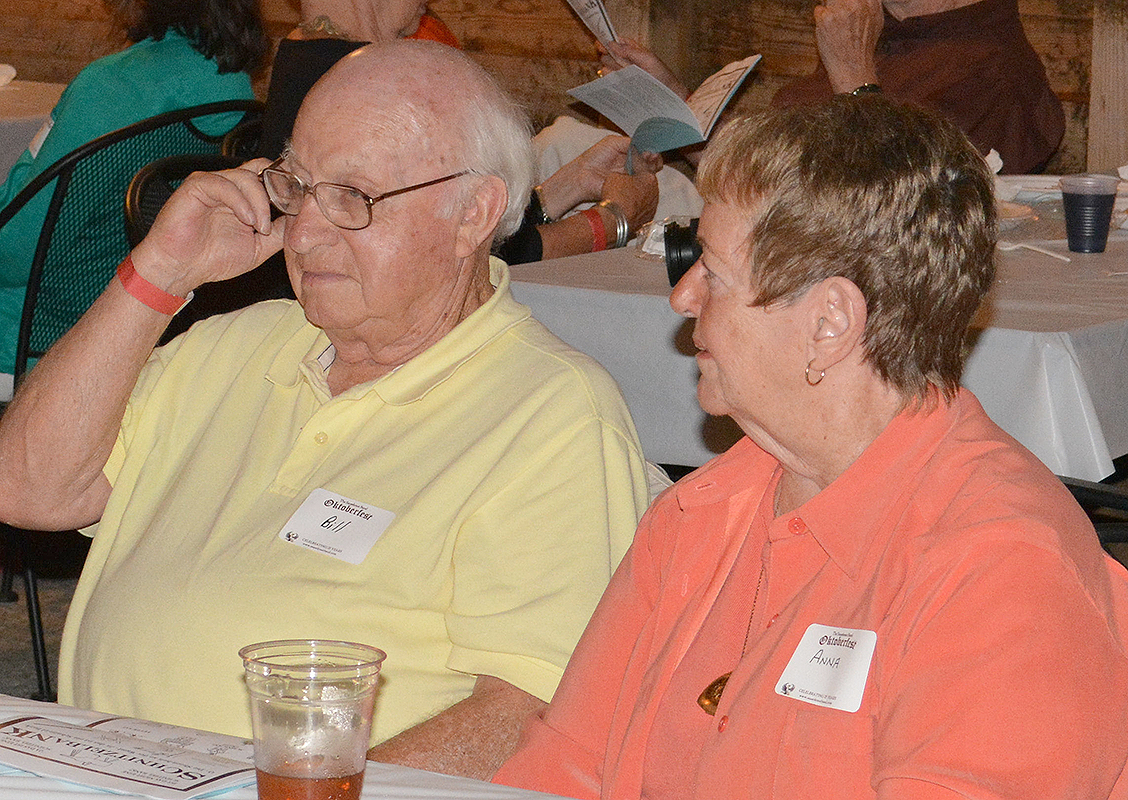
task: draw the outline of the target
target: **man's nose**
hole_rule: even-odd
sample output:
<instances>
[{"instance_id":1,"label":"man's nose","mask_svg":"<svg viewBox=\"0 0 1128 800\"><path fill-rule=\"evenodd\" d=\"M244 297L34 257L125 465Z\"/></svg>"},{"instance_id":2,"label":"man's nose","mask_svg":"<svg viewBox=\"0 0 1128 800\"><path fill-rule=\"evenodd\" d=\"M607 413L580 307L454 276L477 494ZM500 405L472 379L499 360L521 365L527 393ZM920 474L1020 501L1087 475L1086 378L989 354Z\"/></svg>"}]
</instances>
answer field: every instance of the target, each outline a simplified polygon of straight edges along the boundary
<instances>
[{"instance_id":1,"label":"man's nose","mask_svg":"<svg viewBox=\"0 0 1128 800\"><path fill-rule=\"evenodd\" d=\"M288 218L285 234L284 243L287 248L298 253L304 253L319 245L335 241L339 229L325 218L312 192L306 192L303 198L297 214Z\"/></svg>"}]
</instances>

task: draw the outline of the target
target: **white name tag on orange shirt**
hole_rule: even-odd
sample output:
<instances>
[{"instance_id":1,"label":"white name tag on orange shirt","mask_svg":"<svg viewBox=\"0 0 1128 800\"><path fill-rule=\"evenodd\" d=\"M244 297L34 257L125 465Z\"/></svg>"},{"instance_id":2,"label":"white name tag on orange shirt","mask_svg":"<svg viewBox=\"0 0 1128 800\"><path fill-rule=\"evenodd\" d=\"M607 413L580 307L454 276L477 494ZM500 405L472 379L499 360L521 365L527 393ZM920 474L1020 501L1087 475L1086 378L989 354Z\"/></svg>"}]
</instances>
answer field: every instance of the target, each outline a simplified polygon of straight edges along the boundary
<instances>
[{"instance_id":1,"label":"white name tag on orange shirt","mask_svg":"<svg viewBox=\"0 0 1128 800\"><path fill-rule=\"evenodd\" d=\"M776 694L809 703L855 713L860 707L877 639L876 631L835 627L812 623L808 628L776 685Z\"/></svg>"},{"instance_id":2,"label":"white name tag on orange shirt","mask_svg":"<svg viewBox=\"0 0 1128 800\"><path fill-rule=\"evenodd\" d=\"M352 564L360 564L375 543L396 517L393 512L353 500L320 488L312 491L279 533L279 538L296 545L337 558Z\"/></svg>"}]
</instances>

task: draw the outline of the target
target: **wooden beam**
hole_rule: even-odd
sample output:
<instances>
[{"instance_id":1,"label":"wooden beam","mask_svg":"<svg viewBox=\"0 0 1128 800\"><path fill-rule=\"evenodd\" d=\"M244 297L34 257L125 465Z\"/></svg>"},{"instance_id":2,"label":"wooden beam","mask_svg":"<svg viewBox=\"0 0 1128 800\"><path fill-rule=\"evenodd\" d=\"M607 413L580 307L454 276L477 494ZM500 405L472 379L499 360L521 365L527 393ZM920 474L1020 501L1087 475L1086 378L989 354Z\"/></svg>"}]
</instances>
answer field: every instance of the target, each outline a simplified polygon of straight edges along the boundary
<instances>
[{"instance_id":1,"label":"wooden beam","mask_svg":"<svg viewBox=\"0 0 1128 800\"><path fill-rule=\"evenodd\" d=\"M622 38L632 38L646 46L650 45L650 0L604 0L617 35Z\"/></svg>"},{"instance_id":2,"label":"wooden beam","mask_svg":"<svg viewBox=\"0 0 1128 800\"><path fill-rule=\"evenodd\" d=\"M1091 85L1087 156L1087 170L1093 172L1111 172L1120 166L1128 164L1128 19L1115 19L1103 11L1100 3L1095 3L1093 19Z\"/></svg>"}]
</instances>

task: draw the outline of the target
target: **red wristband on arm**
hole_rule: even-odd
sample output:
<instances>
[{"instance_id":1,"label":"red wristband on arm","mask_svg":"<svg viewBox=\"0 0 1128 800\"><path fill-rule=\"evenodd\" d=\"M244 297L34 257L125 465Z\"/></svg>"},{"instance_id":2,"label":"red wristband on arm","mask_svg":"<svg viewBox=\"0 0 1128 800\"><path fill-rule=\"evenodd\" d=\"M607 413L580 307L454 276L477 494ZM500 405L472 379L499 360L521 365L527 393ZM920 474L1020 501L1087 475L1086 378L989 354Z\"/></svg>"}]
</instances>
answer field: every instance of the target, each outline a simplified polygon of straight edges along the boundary
<instances>
[{"instance_id":1,"label":"red wristband on arm","mask_svg":"<svg viewBox=\"0 0 1128 800\"><path fill-rule=\"evenodd\" d=\"M193 293L189 293L188 297L181 297L168 293L146 280L136 272L131 255L127 255L125 259L119 266L117 270L117 276L127 293L147 306L165 315L173 316L192 299Z\"/></svg>"},{"instance_id":2,"label":"red wristband on arm","mask_svg":"<svg viewBox=\"0 0 1128 800\"><path fill-rule=\"evenodd\" d=\"M598 208L593 207L584 210L581 212L588 222L592 230L593 240L592 252L603 251L606 247L606 232L604 224Z\"/></svg>"}]
</instances>

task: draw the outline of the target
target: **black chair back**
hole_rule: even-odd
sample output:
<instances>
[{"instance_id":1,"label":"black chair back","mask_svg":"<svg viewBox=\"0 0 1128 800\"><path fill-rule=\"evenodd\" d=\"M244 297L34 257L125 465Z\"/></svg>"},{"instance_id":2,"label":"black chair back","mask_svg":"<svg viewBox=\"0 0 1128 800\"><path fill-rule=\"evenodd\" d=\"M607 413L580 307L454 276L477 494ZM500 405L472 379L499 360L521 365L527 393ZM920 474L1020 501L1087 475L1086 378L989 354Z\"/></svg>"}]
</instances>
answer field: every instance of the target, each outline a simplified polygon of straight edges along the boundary
<instances>
[{"instance_id":1,"label":"black chair back","mask_svg":"<svg viewBox=\"0 0 1128 800\"><path fill-rule=\"evenodd\" d=\"M215 171L238 166L239 160L219 153L210 152L199 154L181 154L158 159L142 167L130 182L125 195L125 223L130 246L135 247L144 238L163 206L188 175L197 171Z\"/></svg>"},{"instance_id":2,"label":"black chair back","mask_svg":"<svg viewBox=\"0 0 1128 800\"><path fill-rule=\"evenodd\" d=\"M239 124L226 135L222 144L222 153L243 162L259 156L259 147L262 129L262 116L244 121Z\"/></svg>"},{"instance_id":3,"label":"black chair back","mask_svg":"<svg viewBox=\"0 0 1128 800\"><path fill-rule=\"evenodd\" d=\"M104 135L79 147L44 170L0 212L0 227L4 226L39 192L50 192L50 203L32 260L16 351L15 375L17 379L59 337L71 327L104 288L130 249L123 210L124 197L131 179L141 167L163 156L186 153L219 153L224 135L247 117L261 114L262 104L252 100L233 100L206 104L159 115Z\"/></svg>"}]
</instances>

